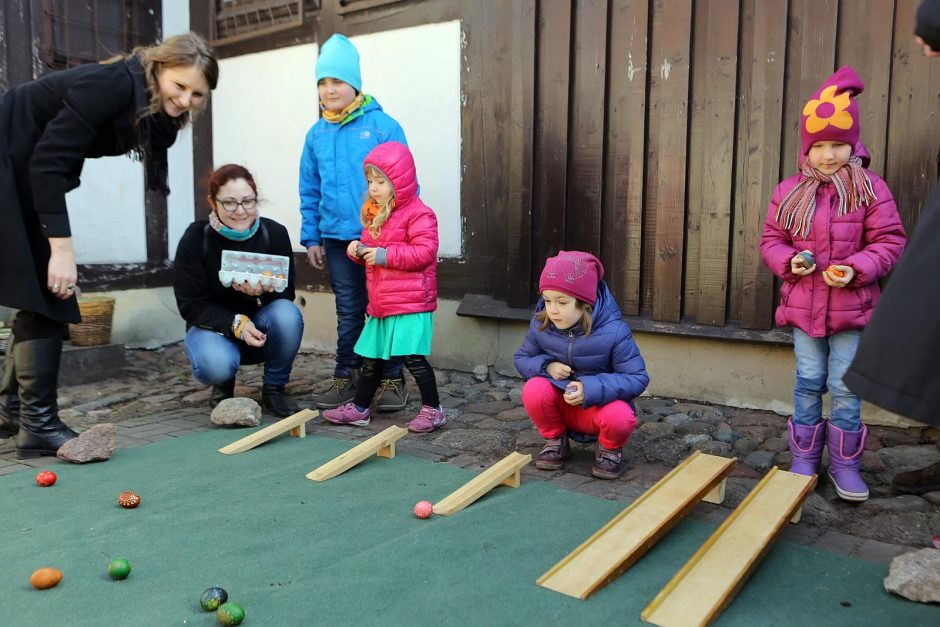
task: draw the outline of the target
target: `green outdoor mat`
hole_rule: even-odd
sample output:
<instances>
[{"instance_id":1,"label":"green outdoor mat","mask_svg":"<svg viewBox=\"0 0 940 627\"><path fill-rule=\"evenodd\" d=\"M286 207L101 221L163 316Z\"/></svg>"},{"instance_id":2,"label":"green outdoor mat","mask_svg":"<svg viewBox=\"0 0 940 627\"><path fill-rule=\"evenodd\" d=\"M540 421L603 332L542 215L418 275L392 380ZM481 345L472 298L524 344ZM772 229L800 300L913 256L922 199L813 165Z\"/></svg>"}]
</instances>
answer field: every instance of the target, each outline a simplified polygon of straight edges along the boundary
<instances>
[{"instance_id":1,"label":"green outdoor mat","mask_svg":"<svg viewBox=\"0 0 940 627\"><path fill-rule=\"evenodd\" d=\"M57 464L58 484L47 489L36 486L33 473L19 472L0 478L0 528L5 536L0 553L0 625L215 625L215 614L202 611L197 600L204 589L219 584L246 610L245 625L636 625L642 610L715 528L699 521L684 521L625 574L585 602L536 586L536 579L617 513L625 504L564 491L540 482L526 482L518 489L500 487L466 509L449 517L416 518L411 511L418 500L436 502L475 476L469 471L400 454L394 459L374 457L323 484L307 480L304 475L355 444L312 435L304 439L282 436L254 450L228 457L215 451L251 431L217 430L118 452L110 462L82 466ZM940 608L912 603L886 593L882 584L887 567L779 541L715 625L939 625ZM46 565L60 569L65 576L57 588L35 591L28 584L30 573ZM112 582L107 573L108 562L115 557L127 557L133 568L128 580ZM125 511L115 503L119 492L133 489L143 497L140 508Z\"/></svg>"}]
</instances>

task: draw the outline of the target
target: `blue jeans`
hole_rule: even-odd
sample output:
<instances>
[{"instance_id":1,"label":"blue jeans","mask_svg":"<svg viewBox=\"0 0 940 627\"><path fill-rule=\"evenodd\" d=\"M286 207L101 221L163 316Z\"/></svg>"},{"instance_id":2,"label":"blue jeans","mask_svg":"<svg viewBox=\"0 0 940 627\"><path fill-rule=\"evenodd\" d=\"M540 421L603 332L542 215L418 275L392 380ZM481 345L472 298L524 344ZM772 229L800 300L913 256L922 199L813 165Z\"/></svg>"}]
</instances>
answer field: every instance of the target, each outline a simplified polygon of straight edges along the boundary
<instances>
[{"instance_id":1,"label":"blue jeans","mask_svg":"<svg viewBox=\"0 0 940 627\"><path fill-rule=\"evenodd\" d=\"M232 339L213 331L193 326L187 332L184 345L197 381L204 384L215 385L234 379L241 363L250 364L264 363L264 384L282 386L289 381L294 360L300 345L304 323L299 309L288 299L277 299L261 308L251 320L257 328L268 336L263 347L251 347L240 340Z\"/></svg>"},{"instance_id":2,"label":"blue jeans","mask_svg":"<svg viewBox=\"0 0 940 627\"><path fill-rule=\"evenodd\" d=\"M331 287L334 294L337 320L337 342L335 376L347 377L352 369L362 367L362 357L354 352L354 347L364 326L368 297L366 286L366 276L364 267L350 260L346 253L350 240L324 239L322 241L329 273ZM402 378L404 363L402 357L393 357L385 362L383 369L383 378L393 379Z\"/></svg>"},{"instance_id":3,"label":"blue jeans","mask_svg":"<svg viewBox=\"0 0 940 627\"><path fill-rule=\"evenodd\" d=\"M797 363L793 423L813 426L822 420L822 394L831 391L831 411L830 420L835 427L854 432L861 428L860 410L862 400L849 390L842 380L853 359L861 336L861 331L843 331L827 337L814 338L799 329L793 328L794 350Z\"/></svg>"}]
</instances>

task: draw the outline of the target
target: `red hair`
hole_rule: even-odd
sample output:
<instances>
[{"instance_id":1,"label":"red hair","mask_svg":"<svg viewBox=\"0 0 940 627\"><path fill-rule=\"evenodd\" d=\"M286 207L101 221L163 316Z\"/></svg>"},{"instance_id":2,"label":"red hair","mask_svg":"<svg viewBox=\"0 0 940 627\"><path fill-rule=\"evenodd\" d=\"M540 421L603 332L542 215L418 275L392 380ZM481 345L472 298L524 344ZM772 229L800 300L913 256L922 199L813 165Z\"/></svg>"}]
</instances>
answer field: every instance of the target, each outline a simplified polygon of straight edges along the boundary
<instances>
[{"instance_id":1,"label":"red hair","mask_svg":"<svg viewBox=\"0 0 940 627\"><path fill-rule=\"evenodd\" d=\"M235 164L225 164L216 169L209 177L207 183L210 198L214 199L217 195L220 187L232 180L243 179L248 183L256 195L258 194L256 184L251 173L245 167Z\"/></svg>"}]
</instances>

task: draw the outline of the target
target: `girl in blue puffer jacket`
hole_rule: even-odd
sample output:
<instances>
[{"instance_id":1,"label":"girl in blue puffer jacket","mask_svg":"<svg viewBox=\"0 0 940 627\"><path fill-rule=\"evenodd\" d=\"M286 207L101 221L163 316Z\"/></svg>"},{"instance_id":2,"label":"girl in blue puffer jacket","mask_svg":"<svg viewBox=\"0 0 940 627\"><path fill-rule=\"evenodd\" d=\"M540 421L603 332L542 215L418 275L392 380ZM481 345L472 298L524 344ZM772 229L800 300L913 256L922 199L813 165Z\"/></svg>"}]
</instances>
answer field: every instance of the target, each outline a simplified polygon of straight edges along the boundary
<instances>
[{"instance_id":1,"label":"girl in blue puffer jacket","mask_svg":"<svg viewBox=\"0 0 940 627\"><path fill-rule=\"evenodd\" d=\"M562 251L547 260L539 281L541 297L525 340L514 356L515 367L527 380L523 388L523 405L546 443L535 462L538 469L561 470L570 452L569 435L580 441L597 441L592 475L599 478L614 479L622 473L622 450L637 423L632 401L644 391L649 382L644 361L616 302L602 278L604 270L600 261L588 252Z\"/></svg>"}]
</instances>

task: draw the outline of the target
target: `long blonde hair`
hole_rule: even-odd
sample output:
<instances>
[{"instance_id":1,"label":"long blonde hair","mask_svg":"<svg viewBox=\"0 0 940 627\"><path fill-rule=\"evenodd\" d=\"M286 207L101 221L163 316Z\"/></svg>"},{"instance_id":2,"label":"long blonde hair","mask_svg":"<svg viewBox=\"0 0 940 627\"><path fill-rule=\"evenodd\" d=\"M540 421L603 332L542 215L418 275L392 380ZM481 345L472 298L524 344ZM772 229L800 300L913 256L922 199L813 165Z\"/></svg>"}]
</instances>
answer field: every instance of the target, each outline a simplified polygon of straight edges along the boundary
<instances>
[{"instance_id":1,"label":"long blonde hair","mask_svg":"<svg viewBox=\"0 0 940 627\"><path fill-rule=\"evenodd\" d=\"M159 70L164 66L169 67L181 66L194 67L202 73L211 90L216 89L219 73L218 63L214 52L204 39L196 33L190 32L166 38L162 43L146 47L136 47L129 53L116 56L101 62L110 63L127 59L135 55L139 56L144 71L149 99L148 109L141 115L149 115L157 113L162 110L162 105L157 76ZM181 128L191 119L195 119L199 112L193 111L181 116L178 123Z\"/></svg>"},{"instance_id":2,"label":"long blonde hair","mask_svg":"<svg viewBox=\"0 0 940 627\"><path fill-rule=\"evenodd\" d=\"M360 219L364 227L368 229L373 238L378 239L381 231L381 226L387 221L390 214L396 205L394 190L392 194L383 204L379 206L378 211L370 221L368 208L377 204L369 195L361 208ZM376 176L389 179L382 171L372 164L367 164L364 169L366 177L372 176Z\"/></svg>"}]
</instances>

